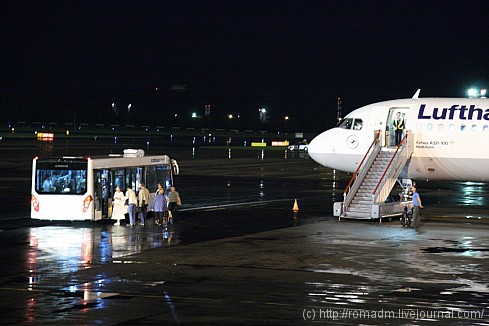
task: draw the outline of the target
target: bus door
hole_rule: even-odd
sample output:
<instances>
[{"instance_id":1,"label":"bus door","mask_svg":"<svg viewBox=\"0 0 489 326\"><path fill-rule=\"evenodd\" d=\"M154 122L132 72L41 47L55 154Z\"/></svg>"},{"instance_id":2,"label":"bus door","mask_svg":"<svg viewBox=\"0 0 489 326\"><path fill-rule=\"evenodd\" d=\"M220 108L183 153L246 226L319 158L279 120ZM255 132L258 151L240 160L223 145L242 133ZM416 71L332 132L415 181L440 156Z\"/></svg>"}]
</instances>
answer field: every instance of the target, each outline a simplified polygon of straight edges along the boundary
<instances>
[{"instance_id":1,"label":"bus door","mask_svg":"<svg viewBox=\"0 0 489 326\"><path fill-rule=\"evenodd\" d=\"M103 218L111 218L113 197L116 187L120 187L121 191L125 194L127 185L131 185L134 190L137 190L137 186L141 183L138 177L141 168L123 168L121 169L108 169L94 170L94 175L95 183L94 187L95 207L95 211L96 219Z\"/></svg>"},{"instance_id":2,"label":"bus door","mask_svg":"<svg viewBox=\"0 0 489 326\"><path fill-rule=\"evenodd\" d=\"M110 209L112 202L110 186L112 182L111 175L107 169L102 170L94 170L94 189L95 213L96 219L104 217L110 217L111 213Z\"/></svg>"}]
</instances>

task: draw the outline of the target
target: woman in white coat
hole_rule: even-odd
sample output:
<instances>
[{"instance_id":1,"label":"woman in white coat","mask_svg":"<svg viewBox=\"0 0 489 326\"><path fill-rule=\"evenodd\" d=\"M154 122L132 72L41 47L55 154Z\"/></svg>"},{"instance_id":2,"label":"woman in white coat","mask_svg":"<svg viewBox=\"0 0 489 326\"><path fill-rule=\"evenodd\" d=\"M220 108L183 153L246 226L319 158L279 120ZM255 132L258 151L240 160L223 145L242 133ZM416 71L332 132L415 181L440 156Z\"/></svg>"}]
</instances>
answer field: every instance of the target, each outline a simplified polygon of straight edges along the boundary
<instances>
[{"instance_id":1,"label":"woman in white coat","mask_svg":"<svg viewBox=\"0 0 489 326\"><path fill-rule=\"evenodd\" d=\"M121 219L125 219L124 210L124 204L125 198L124 194L121 190L120 187L116 187L116 190L113 197L113 204L112 217L110 218L117 220L117 222L113 225L120 225L120 221Z\"/></svg>"}]
</instances>

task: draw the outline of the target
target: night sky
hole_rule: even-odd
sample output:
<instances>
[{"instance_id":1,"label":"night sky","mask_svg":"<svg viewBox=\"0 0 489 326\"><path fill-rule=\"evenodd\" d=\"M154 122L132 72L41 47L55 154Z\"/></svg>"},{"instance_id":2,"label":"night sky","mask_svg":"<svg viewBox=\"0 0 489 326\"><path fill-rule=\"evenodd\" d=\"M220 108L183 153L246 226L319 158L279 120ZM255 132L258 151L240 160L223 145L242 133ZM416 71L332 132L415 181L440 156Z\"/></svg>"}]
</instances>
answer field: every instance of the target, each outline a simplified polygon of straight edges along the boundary
<instances>
[{"instance_id":1,"label":"night sky","mask_svg":"<svg viewBox=\"0 0 489 326\"><path fill-rule=\"evenodd\" d=\"M167 126L194 123L186 120L193 111L204 116L204 105L211 104L211 115L207 121L214 127L258 128L258 109L265 106L270 112L269 130L284 128L284 115L290 116L288 129L321 131L335 124L337 97L342 97L344 114L360 106L379 101L410 97L421 87L421 97L464 97L469 86L489 87L489 1L280 1L4 1L1 6L1 35L0 120L3 125L8 121L74 121L92 123L134 123ZM232 126L226 117L230 113L241 116ZM115 115L111 103L116 103L119 114ZM132 111L126 114L130 102Z\"/></svg>"}]
</instances>

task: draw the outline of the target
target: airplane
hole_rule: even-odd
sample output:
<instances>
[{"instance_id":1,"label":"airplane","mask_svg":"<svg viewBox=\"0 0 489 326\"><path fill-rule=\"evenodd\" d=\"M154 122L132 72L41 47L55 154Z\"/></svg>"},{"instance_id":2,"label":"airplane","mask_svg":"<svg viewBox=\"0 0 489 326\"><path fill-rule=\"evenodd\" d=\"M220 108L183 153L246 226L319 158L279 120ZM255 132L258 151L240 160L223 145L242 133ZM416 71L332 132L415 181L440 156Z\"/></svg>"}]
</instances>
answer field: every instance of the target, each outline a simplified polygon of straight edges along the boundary
<instances>
[{"instance_id":1,"label":"airplane","mask_svg":"<svg viewBox=\"0 0 489 326\"><path fill-rule=\"evenodd\" d=\"M364 106L351 112L334 127L319 134L309 143L308 152L310 157L320 165L341 171L353 173L352 178L345 190L343 202L334 204L334 215L342 217L363 218L380 218L384 216L395 215L406 209L400 204L392 208L386 203L396 183L400 183L406 195L414 180L435 180L489 182L489 98L419 98L419 88L412 98L384 101Z\"/></svg>"},{"instance_id":2,"label":"airplane","mask_svg":"<svg viewBox=\"0 0 489 326\"><path fill-rule=\"evenodd\" d=\"M381 132L387 146L392 142L393 122L398 112L404 117L405 126L404 130L412 135L414 146L412 155L404 167L400 177L412 179L466 181L489 181L489 98L419 98L419 89L411 99L399 99L375 103L357 109L348 114L337 126L318 135L310 142L308 150L309 156L320 165L345 172L355 172L372 142L376 131Z\"/></svg>"}]
</instances>

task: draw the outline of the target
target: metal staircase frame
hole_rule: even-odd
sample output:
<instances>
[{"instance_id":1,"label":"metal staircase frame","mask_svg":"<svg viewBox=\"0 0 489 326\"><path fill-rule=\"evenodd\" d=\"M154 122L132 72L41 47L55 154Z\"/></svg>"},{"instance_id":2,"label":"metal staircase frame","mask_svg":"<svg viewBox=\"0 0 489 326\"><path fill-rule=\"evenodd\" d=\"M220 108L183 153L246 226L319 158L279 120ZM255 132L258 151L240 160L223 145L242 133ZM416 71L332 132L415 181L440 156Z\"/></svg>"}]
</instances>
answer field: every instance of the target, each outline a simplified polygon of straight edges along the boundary
<instances>
[{"instance_id":1,"label":"metal staircase frame","mask_svg":"<svg viewBox=\"0 0 489 326\"><path fill-rule=\"evenodd\" d=\"M407 130L405 135L401 142L396 149L396 150L389 163L384 171L382 176L378 182L372 194L372 200L373 204L384 203L396 183L399 176L404 166L411 156L413 152L413 137L408 137L409 133Z\"/></svg>"},{"instance_id":2,"label":"metal staircase frame","mask_svg":"<svg viewBox=\"0 0 489 326\"><path fill-rule=\"evenodd\" d=\"M370 146L356 170L352 176L348 184L345 189L343 194L343 198L342 213L346 212L354 196L368 172L368 167L371 166L378 154L382 150L381 141L381 130L377 130L375 133L374 139Z\"/></svg>"}]
</instances>

